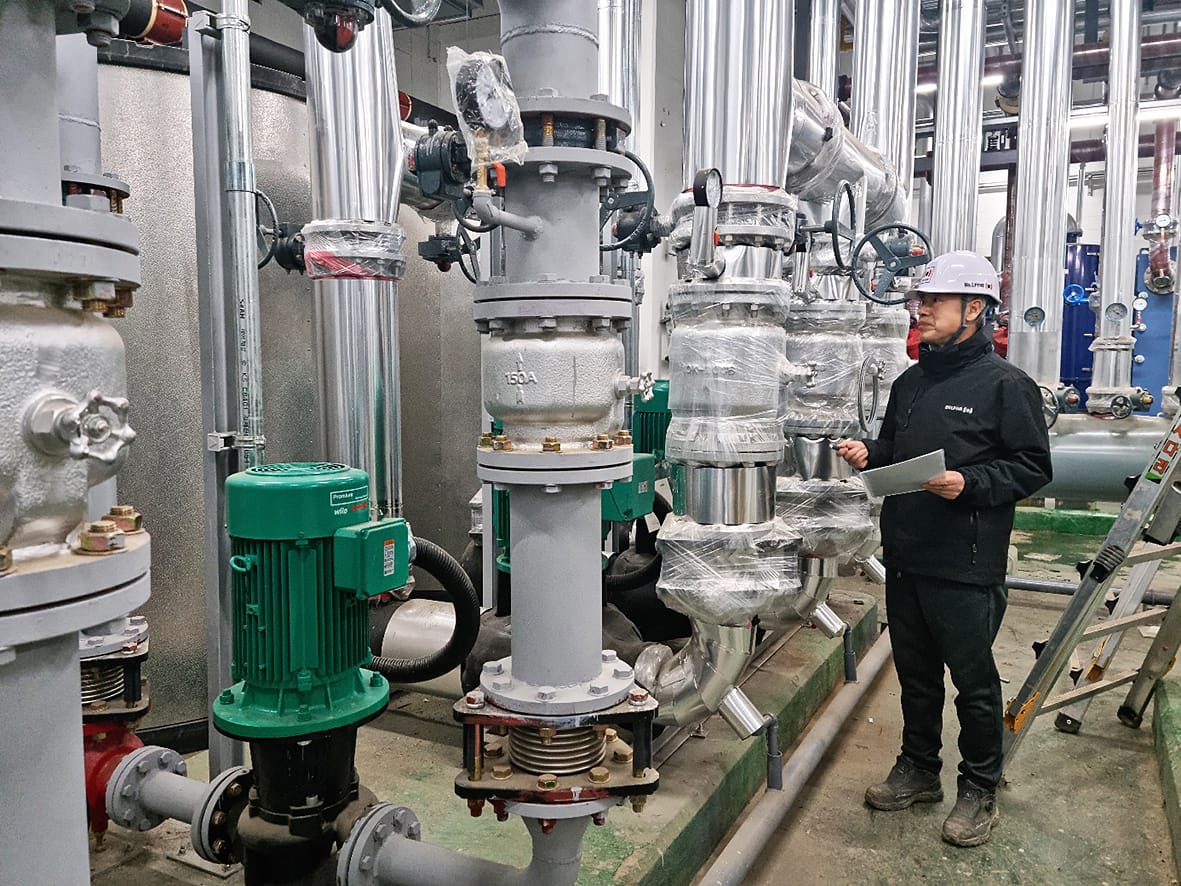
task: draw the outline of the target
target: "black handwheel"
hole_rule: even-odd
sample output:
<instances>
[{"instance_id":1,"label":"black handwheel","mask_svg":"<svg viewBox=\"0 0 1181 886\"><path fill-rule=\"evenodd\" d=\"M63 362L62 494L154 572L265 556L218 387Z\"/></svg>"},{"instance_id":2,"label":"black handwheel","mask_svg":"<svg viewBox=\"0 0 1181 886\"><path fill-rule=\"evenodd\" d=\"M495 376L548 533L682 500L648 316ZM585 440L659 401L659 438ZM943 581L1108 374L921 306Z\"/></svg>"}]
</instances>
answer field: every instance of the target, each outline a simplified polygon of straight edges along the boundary
<instances>
[{"instance_id":1,"label":"black handwheel","mask_svg":"<svg viewBox=\"0 0 1181 886\"><path fill-rule=\"evenodd\" d=\"M851 185L846 181L842 181L839 185L832 202L832 209L829 223L824 226L826 231L830 234L835 263L838 268L843 271L849 271L852 265L852 260L848 264L841 255L840 237L853 242L857 226L855 196ZM849 223L847 227L840 223L841 196L843 192L847 200L849 209ZM853 252L851 257L855 259L857 253Z\"/></svg>"},{"instance_id":2,"label":"black handwheel","mask_svg":"<svg viewBox=\"0 0 1181 886\"><path fill-rule=\"evenodd\" d=\"M1118 395L1112 398L1110 408L1111 414L1114 418L1121 419L1129 417L1134 412L1134 405L1131 399L1124 395Z\"/></svg>"},{"instance_id":3,"label":"black handwheel","mask_svg":"<svg viewBox=\"0 0 1181 886\"><path fill-rule=\"evenodd\" d=\"M1052 428L1056 422L1061 412L1061 403L1053 391L1045 386L1039 386L1042 399L1042 413L1047 429Z\"/></svg>"},{"instance_id":4,"label":"black handwheel","mask_svg":"<svg viewBox=\"0 0 1181 886\"><path fill-rule=\"evenodd\" d=\"M855 245L852 252L852 261L856 262L865 246L872 246L881 265L881 270L876 279L870 282L868 270L863 274L853 271L851 277L858 290L866 299L882 305L897 305L906 302L907 298L888 299L876 297L874 292L888 292L892 287L895 279L904 272L928 263L932 258L930 242L924 233L914 227L899 223L891 223L869 230ZM923 250L916 253L912 247L911 236L917 238Z\"/></svg>"}]
</instances>

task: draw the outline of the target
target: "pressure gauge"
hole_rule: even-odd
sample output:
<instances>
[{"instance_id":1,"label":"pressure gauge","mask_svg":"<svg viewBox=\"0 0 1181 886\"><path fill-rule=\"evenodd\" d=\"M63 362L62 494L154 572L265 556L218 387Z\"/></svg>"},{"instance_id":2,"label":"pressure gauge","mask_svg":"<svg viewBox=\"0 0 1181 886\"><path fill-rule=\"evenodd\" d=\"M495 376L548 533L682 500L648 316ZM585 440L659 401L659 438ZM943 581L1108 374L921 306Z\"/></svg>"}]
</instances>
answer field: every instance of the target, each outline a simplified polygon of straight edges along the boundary
<instances>
[{"instance_id":1,"label":"pressure gauge","mask_svg":"<svg viewBox=\"0 0 1181 886\"><path fill-rule=\"evenodd\" d=\"M1167 213L1162 213L1156 217L1155 222L1156 227L1160 229L1165 229L1169 228L1173 220Z\"/></svg>"},{"instance_id":2,"label":"pressure gauge","mask_svg":"<svg viewBox=\"0 0 1181 886\"><path fill-rule=\"evenodd\" d=\"M1121 321L1129 315L1128 307L1122 303L1113 303L1105 309L1104 315L1107 320L1113 322L1117 322Z\"/></svg>"},{"instance_id":3,"label":"pressure gauge","mask_svg":"<svg viewBox=\"0 0 1181 886\"><path fill-rule=\"evenodd\" d=\"M695 206L702 207L716 208L720 203L722 198L723 184L721 173L717 168L699 170L694 177L692 191Z\"/></svg>"},{"instance_id":4,"label":"pressure gauge","mask_svg":"<svg viewBox=\"0 0 1181 886\"><path fill-rule=\"evenodd\" d=\"M1144 296L1139 296L1134 299L1133 308L1137 311L1142 311L1146 309L1148 305L1148 301Z\"/></svg>"},{"instance_id":5,"label":"pressure gauge","mask_svg":"<svg viewBox=\"0 0 1181 886\"><path fill-rule=\"evenodd\" d=\"M1042 307L1036 306L1031 306L1022 315L1025 323L1032 327L1040 326L1046 319L1046 312Z\"/></svg>"}]
</instances>

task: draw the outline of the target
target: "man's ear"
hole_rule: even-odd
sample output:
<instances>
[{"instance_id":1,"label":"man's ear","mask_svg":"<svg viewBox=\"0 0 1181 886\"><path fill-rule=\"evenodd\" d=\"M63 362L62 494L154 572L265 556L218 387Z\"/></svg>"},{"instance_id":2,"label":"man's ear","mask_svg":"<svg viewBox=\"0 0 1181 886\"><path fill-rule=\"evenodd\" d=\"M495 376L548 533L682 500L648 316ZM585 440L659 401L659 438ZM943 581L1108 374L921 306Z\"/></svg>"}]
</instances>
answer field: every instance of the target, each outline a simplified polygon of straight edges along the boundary
<instances>
[{"instance_id":1,"label":"man's ear","mask_svg":"<svg viewBox=\"0 0 1181 886\"><path fill-rule=\"evenodd\" d=\"M966 320L969 322L974 322L979 319L984 315L986 307L984 299L973 298L968 301L967 310L967 315Z\"/></svg>"}]
</instances>

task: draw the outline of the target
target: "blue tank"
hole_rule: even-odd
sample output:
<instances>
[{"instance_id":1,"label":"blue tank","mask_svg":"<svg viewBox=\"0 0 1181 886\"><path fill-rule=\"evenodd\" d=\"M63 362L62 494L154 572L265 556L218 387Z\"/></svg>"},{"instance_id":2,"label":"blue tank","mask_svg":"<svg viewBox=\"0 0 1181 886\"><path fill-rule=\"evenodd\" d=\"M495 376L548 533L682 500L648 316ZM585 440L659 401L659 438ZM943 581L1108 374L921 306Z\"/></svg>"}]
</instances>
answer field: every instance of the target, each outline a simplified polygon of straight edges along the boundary
<instances>
[{"instance_id":1,"label":"blue tank","mask_svg":"<svg viewBox=\"0 0 1181 886\"><path fill-rule=\"evenodd\" d=\"M1083 394L1091 382L1091 365L1092 355L1089 348L1095 334L1095 316L1088 303L1089 291L1097 281L1101 246L1094 244L1069 243L1066 248L1063 298L1061 376L1064 384L1074 386Z\"/></svg>"}]
</instances>

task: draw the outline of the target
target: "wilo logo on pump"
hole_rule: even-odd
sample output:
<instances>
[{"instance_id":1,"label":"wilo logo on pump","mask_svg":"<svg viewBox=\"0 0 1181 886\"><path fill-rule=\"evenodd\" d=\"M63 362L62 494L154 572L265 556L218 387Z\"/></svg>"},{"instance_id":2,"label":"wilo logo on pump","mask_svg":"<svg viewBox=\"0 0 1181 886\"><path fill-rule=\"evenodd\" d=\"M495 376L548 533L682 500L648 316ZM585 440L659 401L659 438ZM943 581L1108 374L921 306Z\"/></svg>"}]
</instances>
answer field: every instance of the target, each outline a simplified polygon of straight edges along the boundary
<instances>
[{"instance_id":1,"label":"wilo logo on pump","mask_svg":"<svg viewBox=\"0 0 1181 886\"><path fill-rule=\"evenodd\" d=\"M330 502L334 516L344 516L350 513L368 509L368 487L358 487L350 490L335 491L330 493Z\"/></svg>"}]
</instances>

